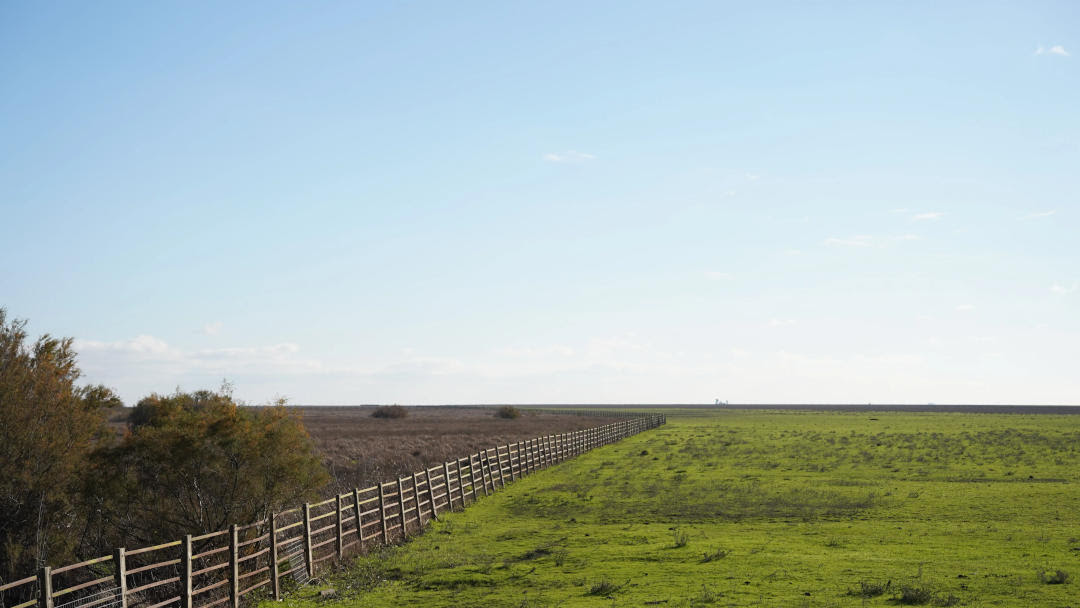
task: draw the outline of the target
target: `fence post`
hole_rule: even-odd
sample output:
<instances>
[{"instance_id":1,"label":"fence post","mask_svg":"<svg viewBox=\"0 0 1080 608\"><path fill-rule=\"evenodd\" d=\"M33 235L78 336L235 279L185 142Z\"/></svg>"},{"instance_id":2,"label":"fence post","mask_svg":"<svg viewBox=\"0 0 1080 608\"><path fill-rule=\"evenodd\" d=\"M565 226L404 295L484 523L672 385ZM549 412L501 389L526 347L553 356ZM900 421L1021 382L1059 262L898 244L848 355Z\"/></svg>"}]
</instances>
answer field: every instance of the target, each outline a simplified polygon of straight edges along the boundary
<instances>
[{"instance_id":1,"label":"fence post","mask_svg":"<svg viewBox=\"0 0 1080 608\"><path fill-rule=\"evenodd\" d=\"M502 465L501 456L498 446L495 447L496 454L497 464L499 476L500 488L505 488L505 481L503 473Z\"/></svg>"},{"instance_id":2,"label":"fence post","mask_svg":"<svg viewBox=\"0 0 1080 608\"><path fill-rule=\"evenodd\" d=\"M382 541L384 546L389 544L388 541L388 527L385 506L385 492L383 482L378 482L379 494L379 507L382 531Z\"/></svg>"},{"instance_id":3,"label":"fence post","mask_svg":"<svg viewBox=\"0 0 1080 608\"><path fill-rule=\"evenodd\" d=\"M359 495L359 489L354 487L353 494L353 499L355 514L356 530L357 542L359 547L358 551L363 552L364 546L362 519Z\"/></svg>"},{"instance_id":4,"label":"fence post","mask_svg":"<svg viewBox=\"0 0 1080 608\"><path fill-rule=\"evenodd\" d=\"M437 508L435 502L434 492L432 486L431 477L429 468L425 466L425 476L428 490L430 507L431 508L432 518L436 520L438 519L437 512Z\"/></svg>"},{"instance_id":5,"label":"fence post","mask_svg":"<svg viewBox=\"0 0 1080 608\"><path fill-rule=\"evenodd\" d=\"M489 496L490 492L488 486L490 480L491 490L492 492L494 489L494 476L491 471L490 464L489 453L486 449L481 452L477 453L481 463L481 473L483 481L485 496Z\"/></svg>"},{"instance_id":6,"label":"fence post","mask_svg":"<svg viewBox=\"0 0 1080 608\"><path fill-rule=\"evenodd\" d=\"M420 503L420 494L417 474L414 472L412 475L414 498L414 502L416 510L418 525L421 530L424 524L422 517L422 509Z\"/></svg>"},{"instance_id":7,"label":"fence post","mask_svg":"<svg viewBox=\"0 0 1080 608\"><path fill-rule=\"evenodd\" d=\"M519 477L524 477L524 465L523 452L521 448L521 441L515 443L518 461L518 473L516 478L515 475L513 465L511 447L510 449L511 444L507 444L506 447L508 455L508 463L512 481Z\"/></svg>"},{"instance_id":8,"label":"fence post","mask_svg":"<svg viewBox=\"0 0 1080 608\"><path fill-rule=\"evenodd\" d=\"M465 493L461 461L465 459L464 457L457 460L457 467L459 479L459 485L461 488L462 507L465 508L466 503L465 499L466 493ZM470 475L470 492L473 492L474 501L475 503L475 486L473 482L473 472L471 458L468 466Z\"/></svg>"},{"instance_id":9,"label":"fence post","mask_svg":"<svg viewBox=\"0 0 1080 608\"><path fill-rule=\"evenodd\" d=\"M280 600L279 563L278 541L277 537L276 520L276 513L271 513L269 517L270 519L270 554L271 560L270 564L271 588L272 598L276 601ZM190 604L182 608L191 608Z\"/></svg>"},{"instance_id":10,"label":"fence post","mask_svg":"<svg viewBox=\"0 0 1080 608\"><path fill-rule=\"evenodd\" d=\"M126 553L124 548L116 548L114 555L116 566L115 583L118 589L120 604L119 608L126 608L128 603L127 600L127 576Z\"/></svg>"},{"instance_id":11,"label":"fence post","mask_svg":"<svg viewBox=\"0 0 1080 608\"><path fill-rule=\"evenodd\" d=\"M44 566L39 570L38 577L39 600L38 604L39 608L53 608L51 569L49 566Z\"/></svg>"},{"instance_id":12,"label":"fence post","mask_svg":"<svg viewBox=\"0 0 1080 608\"><path fill-rule=\"evenodd\" d=\"M310 508L310 503L305 503L303 510L304 525L303 526L305 559L307 564L307 570L309 578L314 578L314 572L313 554L312 543Z\"/></svg>"},{"instance_id":13,"label":"fence post","mask_svg":"<svg viewBox=\"0 0 1080 608\"><path fill-rule=\"evenodd\" d=\"M448 462L444 461L443 467L444 473L444 477L446 489L447 507L449 511L453 512L452 492L452 488L450 480Z\"/></svg>"},{"instance_id":14,"label":"fence post","mask_svg":"<svg viewBox=\"0 0 1080 608\"><path fill-rule=\"evenodd\" d=\"M230 564L230 596L232 608L238 608L240 600L239 593L239 549L238 545L239 541L238 525L233 523L230 527L230 544L229 548Z\"/></svg>"},{"instance_id":15,"label":"fence post","mask_svg":"<svg viewBox=\"0 0 1080 608\"><path fill-rule=\"evenodd\" d=\"M181 555L180 608L192 608L192 535L188 534L184 537L181 547Z\"/></svg>"},{"instance_id":16,"label":"fence post","mask_svg":"<svg viewBox=\"0 0 1080 608\"><path fill-rule=\"evenodd\" d=\"M479 498L475 488L476 474L476 468L473 464L473 456L470 454L470 473L473 485L472 486L474 501ZM487 493L486 486L486 482L484 482L483 469L483 465L478 452L476 458L477 465L479 466L480 479L484 484L485 496Z\"/></svg>"},{"instance_id":17,"label":"fence post","mask_svg":"<svg viewBox=\"0 0 1080 608\"><path fill-rule=\"evenodd\" d=\"M336 548L337 560L341 561L343 557L343 527L342 504L342 499L340 494L337 494L335 503L336 507Z\"/></svg>"},{"instance_id":18,"label":"fence post","mask_svg":"<svg viewBox=\"0 0 1080 608\"><path fill-rule=\"evenodd\" d=\"M402 480L400 476L394 475L397 479L397 484L400 520L402 536L403 539L408 536L407 528L405 507Z\"/></svg>"}]
</instances>

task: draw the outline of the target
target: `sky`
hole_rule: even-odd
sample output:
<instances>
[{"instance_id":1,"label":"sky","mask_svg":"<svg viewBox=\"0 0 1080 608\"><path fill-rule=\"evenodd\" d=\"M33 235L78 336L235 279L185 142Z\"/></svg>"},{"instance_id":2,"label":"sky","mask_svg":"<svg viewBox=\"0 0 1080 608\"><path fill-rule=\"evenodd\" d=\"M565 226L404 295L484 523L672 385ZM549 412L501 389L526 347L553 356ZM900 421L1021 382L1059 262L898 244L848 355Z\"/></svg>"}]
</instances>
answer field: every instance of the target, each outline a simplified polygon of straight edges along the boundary
<instances>
[{"instance_id":1,"label":"sky","mask_svg":"<svg viewBox=\"0 0 1080 608\"><path fill-rule=\"evenodd\" d=\"M74 337L85 382L112 386L129 405L148 394L218 387L227 378L250 404L285 397L296 404L587 403L1080 403L1080 4L1073 2L389 2L385 3L49 2L0 2L0 308L29 322L30 333Z\"/></svg>"}]
</instances>

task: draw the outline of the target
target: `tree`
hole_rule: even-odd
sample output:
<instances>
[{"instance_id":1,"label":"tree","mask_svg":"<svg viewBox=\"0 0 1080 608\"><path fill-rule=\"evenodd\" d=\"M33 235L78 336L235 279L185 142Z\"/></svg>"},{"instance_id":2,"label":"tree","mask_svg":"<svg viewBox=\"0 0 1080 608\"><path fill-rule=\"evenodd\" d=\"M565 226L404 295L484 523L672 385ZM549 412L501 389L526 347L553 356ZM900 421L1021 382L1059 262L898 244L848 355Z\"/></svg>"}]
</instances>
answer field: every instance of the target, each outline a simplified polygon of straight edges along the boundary
<instances>
[{"instance_id":1,"label":"tree","mask_svg":"<svg viewBox=\"0 0 1080 608\"><path fill-rule=\"evenodd\" d=\"M189 533L196 534L224 529L231 523L243 524L263 518L273 510L291 506L315 495L330 480L300 419L285 408L283 402L267 407L240 407L227 392L198 391L186 394L179 391L169 396L153 394L139 402L131 416L129 429L118 445L98 453L91 490L97 497L96 511L100 511L110 544L140 545L172 540Z\"/></svg>"},{"instance_id":2,"label":"tree","mask_svg":"<svg viewBox=\"0 0 1080 608\"><path fill-rule=\"evenodd\" d=\"M79 395L87 407L93 409L111 409L123 407L123 402L112 389L101 384L96 385L87 385L79 390Z\"/></svg>"},{"instance_id":3,"label":"tree","mask_svg":"<svg viewBox=\"0 0 1080 608\"><path fill-rule=\"evenodd\" d=\"M69 531L81 518L77 503L78 479L97 440L104 436L104 419L96 399L105 395L99 389L93 389L94 400L83 399L87 391L74 385L80 375L71 339L43 335L31 344L27 341L26 320L8 320L6 310L0 308L0 575L9 579L47 562L56 564L73 556L77 540Z\"/></svg>"}]
</instances>

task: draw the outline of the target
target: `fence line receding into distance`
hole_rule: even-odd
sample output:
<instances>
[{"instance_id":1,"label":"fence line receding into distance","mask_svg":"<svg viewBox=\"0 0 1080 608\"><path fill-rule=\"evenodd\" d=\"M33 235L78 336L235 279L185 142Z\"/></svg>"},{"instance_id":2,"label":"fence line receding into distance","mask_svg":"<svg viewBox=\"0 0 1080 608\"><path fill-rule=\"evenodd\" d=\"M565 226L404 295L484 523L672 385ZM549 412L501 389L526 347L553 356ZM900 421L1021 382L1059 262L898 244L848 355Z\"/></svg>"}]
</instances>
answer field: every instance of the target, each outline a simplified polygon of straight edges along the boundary
<instances>
[{"instance_id":1,"label":"fence line receding into distance","mask_svg":"<svg viewBox=\"0 0 1080 608\"><path fill-rule=\"evenodd\" d=\"M272 599L282 598L282 584L305 584L316 575L320 565L377 547L401 542L444 512L458 510L528 474L585 452L666 423L665 415L590 410L588 415L620 418L617 422L578 431L549 435L497 446L390 481L272 514L262 520L138 549L117 548L113 554L55 568L43 567L34 575L0 585L0 608L210 608L223 605L238 608L242 599L260 590Z\"/></svg>"}]
</instances>

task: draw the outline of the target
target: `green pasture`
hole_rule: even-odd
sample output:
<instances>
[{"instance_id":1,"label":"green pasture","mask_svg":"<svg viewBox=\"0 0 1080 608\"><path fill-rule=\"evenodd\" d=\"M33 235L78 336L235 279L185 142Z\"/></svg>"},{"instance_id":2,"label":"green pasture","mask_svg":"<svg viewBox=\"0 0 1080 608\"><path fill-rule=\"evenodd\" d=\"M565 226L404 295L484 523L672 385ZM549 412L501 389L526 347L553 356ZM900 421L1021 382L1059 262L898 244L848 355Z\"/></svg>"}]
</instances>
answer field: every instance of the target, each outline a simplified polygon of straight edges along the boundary
<instances>
[{"instance_id":1,"label":"green pasture","mask_svg":"<svg viewBox=\"0 0 1080 608\"><path fill-rule=\"evenodd\" d=\"M336 589L334 604L353 607L382 606L863 606L926 605L1080 607L1080 416L981 414L772 412L710 410L669 414L666 426L597 450L517 482L463 512L450 514L408 544L357 559L322 585ZM296 608L329 603L305 588L285 601Z\"/></svg>"}]
</instances>

